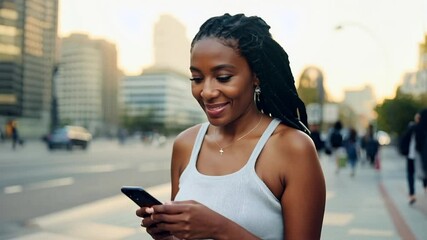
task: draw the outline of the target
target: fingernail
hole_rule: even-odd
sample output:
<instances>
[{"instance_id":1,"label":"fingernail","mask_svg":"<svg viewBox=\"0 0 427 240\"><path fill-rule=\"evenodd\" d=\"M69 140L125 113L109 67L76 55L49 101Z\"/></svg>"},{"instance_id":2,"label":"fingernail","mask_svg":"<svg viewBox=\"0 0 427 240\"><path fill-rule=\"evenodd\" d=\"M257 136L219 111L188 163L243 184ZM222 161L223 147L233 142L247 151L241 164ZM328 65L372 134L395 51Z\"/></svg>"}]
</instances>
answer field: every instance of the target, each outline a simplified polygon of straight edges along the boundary
<instances>
[{"instance_id":1,"label":"fingernail","mask_svg":"<svg viewBox=\"0 0 427 240\"><path fill-rule=\"evenodd\" d=\"M152 214L153 212L154 214L154 209L152 208L146 208L146 213Z\"/></svg>"}]
</instances>

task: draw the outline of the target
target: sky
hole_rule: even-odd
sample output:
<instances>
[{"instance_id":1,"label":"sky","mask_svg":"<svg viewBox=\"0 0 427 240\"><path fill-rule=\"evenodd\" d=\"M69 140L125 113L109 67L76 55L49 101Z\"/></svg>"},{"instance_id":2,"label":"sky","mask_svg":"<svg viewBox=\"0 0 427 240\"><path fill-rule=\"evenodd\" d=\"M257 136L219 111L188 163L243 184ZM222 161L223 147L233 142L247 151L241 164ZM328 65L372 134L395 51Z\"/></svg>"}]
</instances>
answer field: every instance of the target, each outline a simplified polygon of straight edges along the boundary
<instances>
[{"instance_id":1,"label":"sky","mask_svg":"<svg viewBox=\"0 0 427 240\"><path fill-rule=\"evenodd\" d=\"M60 6L58 35L65 37L72 33L86 33L95 38L103 38L116 44L118 52L118 66L126 75L138 75L145 68L153 64L152 40L153 26L163 14L170 14L186 26L189 41L193 38L201 24L209 18L226 13L234 14L243 13L248 16L255 15L261 17L271 26L270 30L275 40L279 42L288 54L294 77L297 82L304 69L309 66L315 66L323 71L325 88L335 101L342 100L344 91L362 89L367 83L373 87L378 100L393 97L397 86L401 84L403 73L417 70L419 55L419 44L424 41L424 34L427 34L427 0L261 0L110 0L59 0Z\"/></svg>"}]
</instances>

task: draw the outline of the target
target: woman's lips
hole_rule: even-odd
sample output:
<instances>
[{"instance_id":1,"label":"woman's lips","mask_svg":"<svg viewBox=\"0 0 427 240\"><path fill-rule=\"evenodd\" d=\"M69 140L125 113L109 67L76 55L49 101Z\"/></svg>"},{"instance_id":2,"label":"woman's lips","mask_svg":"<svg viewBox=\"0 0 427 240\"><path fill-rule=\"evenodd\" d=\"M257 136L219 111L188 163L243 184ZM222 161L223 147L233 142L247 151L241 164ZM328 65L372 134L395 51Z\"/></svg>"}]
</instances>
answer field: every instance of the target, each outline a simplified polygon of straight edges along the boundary
<instances>
[{"instance_id":1,"label":"woman's lips","mask_svg":"<svg viewBox=\"0 0 427 240\"><path fill-rule=\"evenodd\" d=\"M207 114L211 117L216 117L223 113L225 109L228 104L229 103L223 103L221 104L205 104L205 110Z\"/></svg>"}]
</instances>

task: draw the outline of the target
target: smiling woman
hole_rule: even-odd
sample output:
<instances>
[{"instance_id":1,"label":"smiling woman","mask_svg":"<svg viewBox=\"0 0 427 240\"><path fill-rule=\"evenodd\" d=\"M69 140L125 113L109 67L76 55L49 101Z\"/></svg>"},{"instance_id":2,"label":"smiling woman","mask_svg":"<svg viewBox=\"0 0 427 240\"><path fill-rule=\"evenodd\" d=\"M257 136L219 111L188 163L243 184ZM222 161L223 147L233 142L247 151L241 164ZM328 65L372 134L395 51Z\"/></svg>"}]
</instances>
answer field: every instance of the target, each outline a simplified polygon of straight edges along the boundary
<instances>
[{"instance_id":1,"label":"smiling woman","mask_svg":"<svg viewBox=\"0 0 427 240\"><path fill-rule=\"evenodd\" d=\"M211 18L204 23L192 41L190 65L192 94L206 114L208 122L191 127L177 136L173 146L171 171L172 181L171 202L137 210L137 215L143 218L142 225L154 239L320 239L325 203L325 182L314 145L309 135L305 108L296 91L286 52L271 36L267 22L256 16L248 17L242 14L233 15L226 14Z\"/></svg>"}]
</instances>

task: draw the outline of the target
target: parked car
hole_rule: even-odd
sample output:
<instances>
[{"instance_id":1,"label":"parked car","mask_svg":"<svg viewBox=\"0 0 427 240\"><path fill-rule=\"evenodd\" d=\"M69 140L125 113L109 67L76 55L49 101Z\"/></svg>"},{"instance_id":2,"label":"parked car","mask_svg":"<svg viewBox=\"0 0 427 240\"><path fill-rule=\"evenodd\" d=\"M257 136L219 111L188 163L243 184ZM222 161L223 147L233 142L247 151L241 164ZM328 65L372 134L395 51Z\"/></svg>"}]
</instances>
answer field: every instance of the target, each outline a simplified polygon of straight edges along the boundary
<instances>
[{"instance_id":1,"label":"parked car","mask_svg":"<svg viewBox=\"0 0 427 240\"><path fill-rule=\"evenodd\" d=\"M57 129L47 136L47 147L51 150L57 148L65 148L69 150L72 150L74 146L78 146L86 150L89 144L92 139L92 135L88 130L83 127L77 126L65 126L65 127Z\"/></svg>"}]
</instances>

